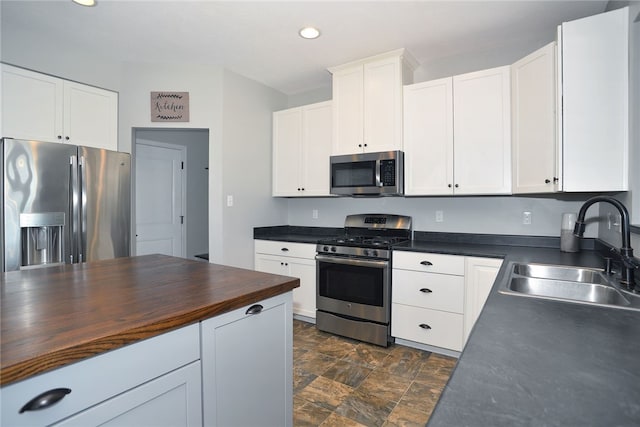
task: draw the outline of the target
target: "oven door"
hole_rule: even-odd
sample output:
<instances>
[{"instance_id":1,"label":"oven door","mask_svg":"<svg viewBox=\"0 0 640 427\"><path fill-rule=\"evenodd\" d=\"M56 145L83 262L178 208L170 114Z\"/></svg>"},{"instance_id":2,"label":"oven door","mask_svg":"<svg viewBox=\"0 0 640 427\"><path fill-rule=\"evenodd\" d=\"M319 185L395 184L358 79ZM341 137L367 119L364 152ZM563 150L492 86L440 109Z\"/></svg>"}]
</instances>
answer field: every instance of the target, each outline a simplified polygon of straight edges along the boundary
<instances>
[{"instance_id":1,"label":"oven door","mask_svg":"<svg viewBox=\"0 0 640 427\"><path fill-rule=\"evenodd\" d=\"M317 273L316 285L317 289L316 305L318 310L357 319L361 319L386 324L390 322L390 288L391 272L388 260L376 260L348 257L316 255Z\"/></svg>"}]
</instances>

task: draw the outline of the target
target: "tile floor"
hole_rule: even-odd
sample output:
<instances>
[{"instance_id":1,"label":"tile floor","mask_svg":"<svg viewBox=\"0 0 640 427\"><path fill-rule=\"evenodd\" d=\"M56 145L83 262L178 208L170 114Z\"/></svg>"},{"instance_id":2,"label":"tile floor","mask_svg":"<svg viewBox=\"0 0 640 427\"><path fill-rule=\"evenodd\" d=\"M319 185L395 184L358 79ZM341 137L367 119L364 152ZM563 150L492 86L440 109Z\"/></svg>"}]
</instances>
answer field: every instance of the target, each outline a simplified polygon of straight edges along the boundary
<instances>
[{"instance_id":1,"label":"tile floor","mask_svg":"<svg viewBox=\"0 0 640 427\"><path fill-rule=\"evenodd\" d=\"M376 346L318 331L313 324L294 319L293 357L294 361L294 426L352 427L365 426L424 426L447 381L456 362L455 358L443 356L399 345L392 345L387 348Z\"/></svg>"}]
</instances>

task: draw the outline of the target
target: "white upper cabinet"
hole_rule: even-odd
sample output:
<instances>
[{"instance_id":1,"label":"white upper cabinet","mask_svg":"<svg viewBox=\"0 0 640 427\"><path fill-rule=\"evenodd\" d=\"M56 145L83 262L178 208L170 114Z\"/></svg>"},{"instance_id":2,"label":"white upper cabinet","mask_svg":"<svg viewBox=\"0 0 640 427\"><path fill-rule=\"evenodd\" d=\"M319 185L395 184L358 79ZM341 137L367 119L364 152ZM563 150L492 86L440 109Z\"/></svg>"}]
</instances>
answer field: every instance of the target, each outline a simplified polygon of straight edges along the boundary
<instances>
[{"instance_id":1,"label":"white upper cabinet","mask_svg":"<svg viewBox=\"0 0 640 427\"><path fill-rule=\"evenodd\" d=\"M553 42L519 60L511 66L512 92L512 155L513 193L543 193L554 192L561 188L558 157L558 141L556 137L557 122L556 109L557 92L556 87L556 43Z\"/></svg>"},{"instance_id":2,"label":"white upper cabinet","mask_svg":"<svg viewBox=\"0 0 640 427\"><path fill-rule=\"evenodd\" d=\"M405 163L405 195L448 195L453 194L453 149L454 145L453 134L453 79L449 77L432 81L410 85L404 87L404 141Z\"/></svg>"},{"instance_id":3,"label":"white upper cabinet","mask_svg":"<svg viewBox=\"0 0 640 427\"><path fill-rule=\"evenodd\" d=\"M511 193L509 67L501 67L407 86L404 90L404 109L405 195L490 194L507 194Z\"/></svg>"},{"instance_id":4,"label":"white upper cabinet","mask_svg":"<svg viewBox=\"0 0 640 427\"><path fill-rule=\"evenodd\" d=\"M592 191L628 191L629 159L629 133L628 112L629 94L628 7L565 23L559 29L559 48L561 57L562 99L563 190L569 192Z\"/></svg>"},{"instance_id":5,"label":"white upper cabinet","mask_svg":"<svg viewBox=\"0 0 640 427\"><path fill-rule=\"evenodd\" d=\"M412 82L415 60L403 49L394 51L328 69L333 75L334 129L333 154L351 154L365 152L402 150L402 90L403 84Z\"/></svg>"},{"instance_id":6,"label":"white upper cabinet","mask_svg":"<svg viewBox=\"0 0 640 427\"><path fill-rule=\"evenodd\" d=\"M332 101L328 101L276 112L273 115L273 182L272 195L278 197L329 196L329 158L331 151L332 129Z\"/></svg>"},{"instance_id":7,"label":"white upper cabinet","mask_svg":"<svg viewBox=\"0 0 640 427\"><path fill-rule=\"evenodd\" d=\"M454 139L454 189L456 194L511 194L511 157L510 110L510 66L505 66L456 76L453 77Z\"/></svg>"},{"instance_id":8,"label":"white upper cabinet","mask_svg":"<svg viewBox=\"0 0 640 427\"><path fill-rule=\"evenodd\" d=\"M2 137L68 143L106 149L117 150L118 124L118 93L85 85L11 66L2 63Z\"/></svg>"}]
</instances>

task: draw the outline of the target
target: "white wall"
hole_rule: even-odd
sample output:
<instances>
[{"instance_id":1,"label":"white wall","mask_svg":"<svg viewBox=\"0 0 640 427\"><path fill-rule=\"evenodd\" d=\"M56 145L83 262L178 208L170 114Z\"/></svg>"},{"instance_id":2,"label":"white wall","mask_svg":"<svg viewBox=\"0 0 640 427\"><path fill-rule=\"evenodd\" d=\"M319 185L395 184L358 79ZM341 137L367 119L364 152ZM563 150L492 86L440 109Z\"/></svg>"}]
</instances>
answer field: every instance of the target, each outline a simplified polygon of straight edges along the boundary
<instances>
[{"instance_id":1,"label":"white wall","mask_svg":"<svg viewBox=\"0 0 640 427\"><path fill-rule=\"evenodd\" d=\"M287 201L271 197L271 166L272 112L286 107L286 98L283 94L230 71L224 71L223 114L223 137L224 141L222 175L222 215L224 227L218 236L223 236L224 252L220 261L224 264L253 269L253 227L287 223ZM233 196L233 207L226 206L226 199L229 195Z\"/></svg>"}]
</instances>

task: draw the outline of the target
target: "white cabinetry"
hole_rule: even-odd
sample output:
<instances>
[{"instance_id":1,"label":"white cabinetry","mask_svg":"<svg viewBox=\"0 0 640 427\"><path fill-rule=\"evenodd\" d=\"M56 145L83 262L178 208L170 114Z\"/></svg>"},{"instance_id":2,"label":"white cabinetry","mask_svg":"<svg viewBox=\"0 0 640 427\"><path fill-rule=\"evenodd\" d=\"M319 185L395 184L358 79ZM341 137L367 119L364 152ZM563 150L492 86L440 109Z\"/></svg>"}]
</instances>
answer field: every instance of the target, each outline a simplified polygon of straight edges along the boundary
<instances>
[{"instance_id":1,"label":"white cabinetry","mask_svg":"<svg viewBox=\"0 0 640 427\"><path fill-rule=\"evenodd\" d=\"M509 66L490 69L404 87L405 100L404 143L406 170L405 195L493 194L507 194L511 193L510 79Z\"/></svg>"},{"instance_id":2,"label":"white cabinetry","mask_svg":"<svg viewBox=\"0 0 640 427\"><path fill-rule=\"evenodd\" d=\"M7 65L2 64L2 91L1 95L2 105L2 136L20 139L27 139L52 142L62 142L117 151L118 123L118 93L73 82Z\"/></svg>"},{"instance_id":3,"label":"white cabinetry","mask_svg":"<svg viewBox=\"0 0 640 427\"><path fill-rule=\"evenodd\" d=\"M286 293L260 302L201 322L204 425L229 427L234 426L293 426L292 370L292 334L291 293Z\"/></svg>"},{"instance_id":4,"label":"white cabinetry","mask_svg":"<svg viewBox=\"0 0 640 427\"><path fill-rule=\"evenodd\" d=\"M329 158L332 147L332 103L328 101L276 112L273 115L273 196L329 196Z\"/></svg>"},{"instance_id":5,"label":"white cabinetry","mask_svg":"<svg viewBox=\"0 0 640 427\"><path fill-rule=\"evenodd\" d=\"M62 425L66 426L111 425L202 426L202 415L199 325L191 325L186 327L69 365L2 388L0 392L2 411L0 424L9 426ZM40 394L58 388L66 388L71 391L57 403L47 408L19 413L20 409L29 401Z\"/></svg>"},{"instance_id":6,"label":"white cabinetry","mask_svg":"<svg viewBox=\"0 0 640 427\"><path fill-rule=\"evenodd\" d=\"M511 151L510 114L510 68L506 66L466 74L453 77L454 139L454 194L509 194L511 190Z\"/></svg>"},{"instance_id":7,"label":"white cabinetry","mask_svg":"<svg viewBox=\"0 0 640 427\"><path fill-rule=\"evenodd\" d=\"M492 288L502 263L501 259L466 257L465 262L465 294L464 311L465 315L464 326L464 341L466 341L481 311Z\"/></svg>"},{"instance_id":8,"label":"white cabinetry","mask_svg":"<svg viewBox=\"0 0 640 427\"><path fill-rule=\"evenodd\" d=\"M391 320L392 336L402 340L407 340L409 345L414 343L460 352L463 347L476 320L479 315L490 292L502 263L501 259L470 257L427 253L394 251L393 257L392 322Z\"/></svg>"},{"instance_id":9,"label":"white cabinetry","mask_svg":"<svg viewBox=\"0 0 640 427\"><path fill-rule=\"evenodd\" d=\"M328 69L333 75L333 113L334 121L333 154L350 154L364 152L402 150L402 86L412 82L415 60L403 49L394 51Z\"/></svg>"},{"instance_id":10,"label":"white cabinetry","mask_svg":"<svg viewBox=\"0 0 640 427\"><path fill-rule=\"evenodd\" d=\"M629 84L628 46L629 8L625 8L561 24L559 31L559 48L561 60L563 173L563 190L568 192L591 191L628 191L629 159L629 126L628 122Z\"/></svg>"},{"instance_id":11,"label":"white cabinetry","mask_svg":"<svg viewBox=\"0 0 640 427\"><path fill-rule=\"evenodd\" d=\"M562 188L560 180L561 176L559 168L560 162L558 139L556 137L557 122L556 107L557 94L556 85L556 43L553 42L519 60L511 66L512 90L512 151L513 193L545 193L557 191Z\"/></svg>"},{"instance_id":12,"label":"white cabinetry","mask_svg":"<svg viewBox=\"0 0 640 427\"><path fill-rule=\"evenodd\" d=\"M464 257L457 256L406 252L394 252L392 303L392 336L427 345L458 351L462 351L463 339L464 263Z\"/></svg>"},{"instance_id":13,"label":"white cabinetry","mask_svg":"<svg viewBox=\"0 0 640 427\"><path fill-rule=\"evenodd\" d=\"M315 319L316 315L316 264L315 260L316 248L314 244L259 240L255 240L255 249L254 268L258 271L295 277L300 278L300 286L293 290L293 313Z\"/></svg>"}]
</instances>

